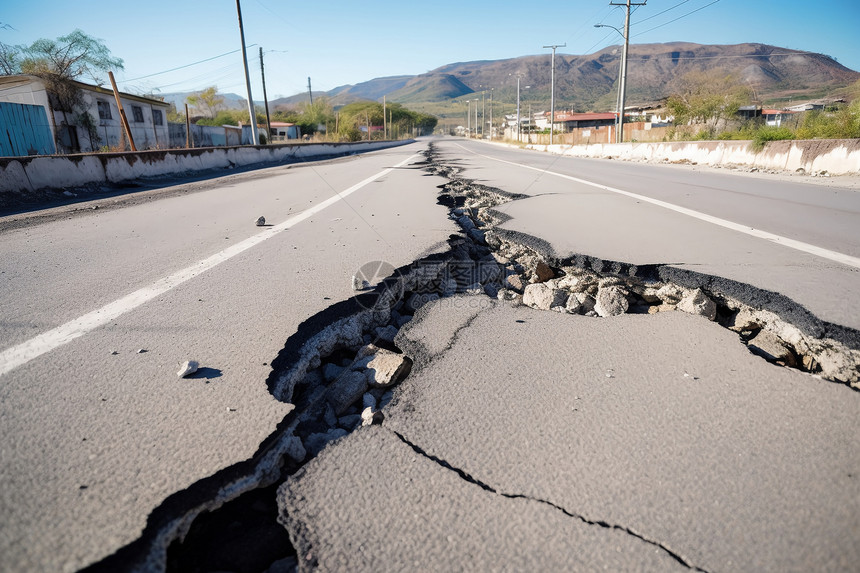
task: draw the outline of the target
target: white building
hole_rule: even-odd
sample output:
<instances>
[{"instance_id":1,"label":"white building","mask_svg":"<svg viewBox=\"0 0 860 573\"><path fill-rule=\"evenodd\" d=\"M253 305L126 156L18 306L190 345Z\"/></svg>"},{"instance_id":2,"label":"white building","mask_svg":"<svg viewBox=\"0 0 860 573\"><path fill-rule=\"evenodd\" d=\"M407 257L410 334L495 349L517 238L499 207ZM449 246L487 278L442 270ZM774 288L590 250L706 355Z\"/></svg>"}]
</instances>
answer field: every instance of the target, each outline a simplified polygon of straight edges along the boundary
<instances>
[{"instance_id":1,"label":"white building","mask_svg":"<svg viewBox=\"0 0 860 573\"><path fill-rule=\"evenodd\" d=\"M91 152L106 149L122 151L123 131L113 90L76 81L69 83L79 91L81 105L71 109L52 91L46 81L36 76L24 75L0 76L0 101L44 106L59 153ZM169 148L169 134L167 122L168 104L162 101L120 92L120 98L127 117L135 145L138 150L161 148Z\"/></svg>"}]
</instances>

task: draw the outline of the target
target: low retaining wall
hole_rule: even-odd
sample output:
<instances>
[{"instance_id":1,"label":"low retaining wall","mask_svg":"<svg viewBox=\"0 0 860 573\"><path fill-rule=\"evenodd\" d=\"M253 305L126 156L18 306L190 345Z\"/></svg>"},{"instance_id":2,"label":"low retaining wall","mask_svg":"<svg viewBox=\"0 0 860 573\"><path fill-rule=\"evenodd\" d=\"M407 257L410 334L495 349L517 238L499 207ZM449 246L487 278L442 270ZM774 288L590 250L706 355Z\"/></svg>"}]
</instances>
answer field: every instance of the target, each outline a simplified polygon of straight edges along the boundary
<instances>
[{"instance_id":1,"label":"low retaining wall","mask_svg":"<svg viewBox=\"0 0 860 573\"><path fill-rule=\"evenodd\" d=\"M367 152L403 145L412 140L371 142L306 144L204 148L146 151L134 153L106 153L54 156L18 157L0 158L0 192L32 192L44 189L58 189L120 183L144 177L179 175L221 168L239 167L258 164L274 164Z\"/></svg>"},{"instance_id":2,"label":"low retaining wall","mask_svg":"<svg viewBox=\"0 0 860 573\"><path fill-rule=\"evenodd\" d=\"M555 145L530 145L528 148L571 156L597 158L614 158L626 160L642 160L654 162L687 162L708 165L743 165L760 168L794 171L802 168L808 173L825 171L835 175L860 174L860 139L845 140L807 140L770 142L759 152L752 151L750 141L723 141L599 144L573 146Z\"/></svg>"}]
</instances>

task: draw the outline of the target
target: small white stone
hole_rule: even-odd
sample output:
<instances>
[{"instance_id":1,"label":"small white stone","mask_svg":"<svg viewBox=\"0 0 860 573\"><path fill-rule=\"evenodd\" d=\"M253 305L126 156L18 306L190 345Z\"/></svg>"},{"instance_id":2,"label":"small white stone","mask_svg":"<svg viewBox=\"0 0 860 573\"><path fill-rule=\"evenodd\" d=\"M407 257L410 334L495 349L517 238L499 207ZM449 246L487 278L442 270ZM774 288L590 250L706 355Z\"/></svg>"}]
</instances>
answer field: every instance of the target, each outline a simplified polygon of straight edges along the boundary
<instances>
[{"instance_id":1,"label":"small white stone","mask_svg":"<svg viewBox=\"0 0 860 573\"><path fill-rule=\"evenodd\" d=\"M199 366L199 362L192 360L183 363L180 369L177 373L178 378L183 378L194 373L198 370Z\"/></svg>"},{"instance_id":2,"label":"small white stone","mask_svg":"<svg viewBox=\"0 0 860 573\"><path fill-rule=\"evenodd\" d=\"M362 412L361 416L362 422L362 426L369 426L373 424L374 413L372 408L366 407Z\"/></svg>"}]
</instances>

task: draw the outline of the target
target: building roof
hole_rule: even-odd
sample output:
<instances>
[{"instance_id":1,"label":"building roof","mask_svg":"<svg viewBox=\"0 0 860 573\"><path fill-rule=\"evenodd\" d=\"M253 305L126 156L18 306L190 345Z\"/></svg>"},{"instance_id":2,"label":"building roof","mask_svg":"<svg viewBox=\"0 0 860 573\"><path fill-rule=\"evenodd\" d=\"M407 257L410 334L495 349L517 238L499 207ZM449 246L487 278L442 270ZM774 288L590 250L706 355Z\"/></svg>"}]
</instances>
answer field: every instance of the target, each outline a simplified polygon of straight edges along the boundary
<instances>
[{"instance_id":1,"label":"building roof","mask_svg":"<svg viewBox=\"0 0 860 573\"><path fill-rule=\"evenodd\" d=\"M6 85L21 86L33 83L38 83L46 88L46 81L36 75L23 75L0 76L0 85ZM123 92L119 92L121 97L128 100L136 101L150 105L168 108L169 104L161 100L130 94ZM72 83L81 89L87 90L111 97L114 95L113 90L102 87L73 80Z\"/></svg>"},{"instance_id":2,"label":"building roof","mask_svg":"<svg viewBox=\"0 0 860 573\"><path fill-rule=\"evenodd\" d=\"M616 113L580 113L558 112L555 115L555 122L583 121L610 120L616 120Z\"/></svg>"},{"instance_id":3,"label":"building roof","mask_svg":"<svg viewBox=\"0 0 860 573\"><path fill-rule=\"evenodd\" d=\"M170 104L162 100L131 94L123 92L119 92L119 94L122 98L152 105L161 106L168 108ZM113 90L103 87L76 81L73 81L78 87L99 93L103 95L114 96Z\"/></svg>"}]
</instances>

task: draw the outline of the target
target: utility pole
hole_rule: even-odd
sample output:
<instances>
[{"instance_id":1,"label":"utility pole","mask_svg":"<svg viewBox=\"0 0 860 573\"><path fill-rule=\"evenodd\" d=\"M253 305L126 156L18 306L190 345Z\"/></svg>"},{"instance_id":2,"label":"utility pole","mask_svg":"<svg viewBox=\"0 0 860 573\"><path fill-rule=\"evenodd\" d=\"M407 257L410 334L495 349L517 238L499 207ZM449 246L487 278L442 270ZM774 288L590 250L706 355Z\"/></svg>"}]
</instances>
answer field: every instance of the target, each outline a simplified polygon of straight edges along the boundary
<instances>
[{"instance_id":1,"label":"utility pole","mask_svg":"<svg viewBox=\"0 0 860 573\"><path fill-rule=\"evenodd\" d=\"M467 121L466 138L471 138L471 113L470 115L471 107L471 100L466 100L465 103L467 103L467 108L466 117Z\"/></svg>"},{"instance_id":2,"label":"utility pole","mask_svg":"<svg viewBox=\"0 0 860 573\"><path fill-rule=\"evenodd\" d=\"M520 83L521 77L517 74L517 98L516 121L516 127L517 139L518 143L521 139L520 134L521 127L520 104Z\"/></svg>"},{"instance_id":3,"label":"utility pole","mask_svg":"<svg viewBox=\"0 0 860 573\"><path fill-rule=\"evenodd\" d=\"M312 106L313 105L313 101L311 83L311 77L308 77L308 89L310 105Z\"/></svg>"},{"instance_id":4,"label":"utility pole","mask_svg":"<svg viewBox=\"0 0 860 573\"><path fill-rule=\"evenodd\" d=\"M386 97L387 96L383 95L383 139L387 141L387 126L386 101Z\"/></svg>"},{"instance_id":5,"label":"utility pole","mask_svg":"<svg viewBox=\"0 0 860 573\"><path fill-rule=\"evenodd\" d=\"M189 112L188 108L188 104L186 102L185 106L186 128L186 148L192 148L192 142L190 122Z\"/></svg>"},{"instance_id":6,"label":"utility pole","mask_svg":"<svg viewBox=\"0 0 860 573\"><path fill-rule=\"evenodd\" d=\"M531 134L533 130L533 126L532 122L533 118L531 108L531 102L529 102L528 111L529 121L528 138L527 143L531 145Z\"/></svg>"},{"instance_id":7,"label":"utility pole","mask_svg":"<svg viewBox=\"0 0 860 573\"><path fill-rule=\"evenodd\" d=\"M268 143L272 144L272 133L269 109L266 90L265 74L264 70L263 53L263 49L264 48L260 47L259 51L262 81L266 119L268 138Z\"/></svg>"},{"instance_id":8,"label":"utility pole","mask_svg":"<svg viewBox=\"0 0 860 573\"><path fill-rule=\"evenodd\" d=\"M491 88L490 101L490 141L494 140L493 139L494 133L493 108L493 102L494 88Z\"/></svg>"},{"instance_id":9,"label":"utility pole","mask_svg":"<svg viewBox=\"0 0 860 573\"><path fill-rule=\"evenodd\" d=\"M485 95L485 91L483 91L482 94L481 118L482 123L481 124L481 139L485 138L484 137L485 131L484 132L485 126L486 117L485 110L485 104L486 100Z\"/></svg>"},{"instance_id":10,"label":"utility pole","mask_svg":"<svg viewBox=\"0 0 860 573\"><path fill-rule=\"evenodd\" d=\"M566 47L566 43L561 45L553 45L543 46L544 49L552 48L551 73L551 103L550 126L551 137L550 142L551 146L554 142L554 110L555 106L554 89L554 72L555 66L554 64L556 49L560 47Z\"/></svg>"},{"instance_id":11,"label":"utility pole","mask_svg":"<svg viewBox=\"0 0 860 573\"><path fill-rule=\"evenodd\" d=\"M646 5L647 0L640 2L633 2L630 0L625 0L625 3L610 3L611 6L625 6L626 10L625 25L623 34L625 43L622 54L621 71L621 81L619 89L620 94L619 98L620 102L619 108L620 118L619 127L617 133L619 143L623 143L623 132L624 112L626 97L627 64L629 47L631 6L642 6Z\"/></svg>"},{"instance_id":12,"label":"utility pole","mask_svg":"<svg viewBox=\"0 0 860 573\"><path fill-rule=\"evenodd\" d=\"M258 139L256 117L251 89L250 78L245 43L244 32L241 13L240 0L236 0L238 19L240 34L241 46L245 75L248 100L249 115L251 131L251 140L253 145L258 145L259 141Z\"/></svg>"},{"instance_id":13,"label":"utility pole","mask_svg":"<svg viewBox=\"0 0 860 573\"><path fill-rule=\"evenodd\" d=\"M134 143L133 138L128 120L121 102L119 93L112 71L109 71L108 73L115 97L115 98L120 115L121 123L128 138L131 151L135 152L137 151Z\"/></svg>"}]
</instances>

